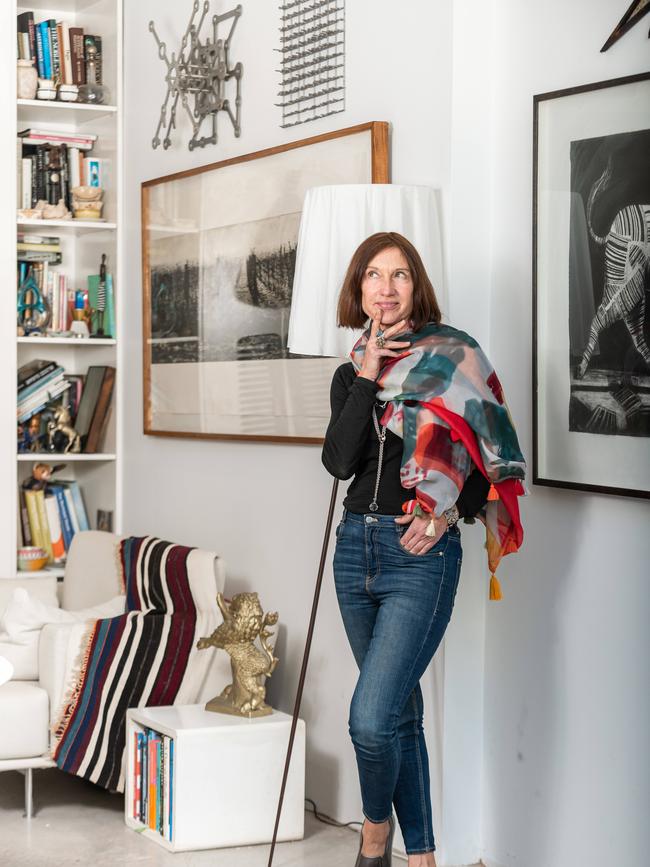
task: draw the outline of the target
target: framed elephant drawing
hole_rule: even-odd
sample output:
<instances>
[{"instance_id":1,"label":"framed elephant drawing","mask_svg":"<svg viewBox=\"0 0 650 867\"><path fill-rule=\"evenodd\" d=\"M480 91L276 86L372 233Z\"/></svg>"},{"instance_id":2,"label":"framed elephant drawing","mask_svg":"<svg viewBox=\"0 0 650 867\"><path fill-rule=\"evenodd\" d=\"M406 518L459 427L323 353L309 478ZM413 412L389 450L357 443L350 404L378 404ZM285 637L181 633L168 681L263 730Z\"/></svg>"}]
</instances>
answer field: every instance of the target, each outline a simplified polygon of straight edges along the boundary
<instances>
[{"instance_id":1,"label":"framed elephant drawing","mask_svg":"<svg viewBox=\"0 0 650 867\"><path fill-rule=\"evenodd\" d=\"M645 498L650 498L650 318L647 313L650 284L650 72L534 96L533 243L533 481L537 484Z\"/></svg>"}]
</instances>

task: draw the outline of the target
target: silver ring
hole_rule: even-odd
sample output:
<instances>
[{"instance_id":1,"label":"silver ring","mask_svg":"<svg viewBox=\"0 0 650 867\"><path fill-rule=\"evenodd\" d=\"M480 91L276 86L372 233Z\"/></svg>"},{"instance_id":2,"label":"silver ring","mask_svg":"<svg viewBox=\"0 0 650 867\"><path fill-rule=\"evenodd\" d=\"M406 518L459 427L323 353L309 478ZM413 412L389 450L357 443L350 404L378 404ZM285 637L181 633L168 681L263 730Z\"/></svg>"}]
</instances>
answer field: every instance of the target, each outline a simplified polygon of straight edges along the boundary
<instances>
[{"instance_id":1,"label":"silver ring","mask_svg":"<svg viewBox=\"0 0 650 867\"><path fill-rule=\"evenodd\" d=\"M378 332L375 339L377 347L381 349L384 348L385 344L385 337L384 339L383 333Z\"/></svg>"}]
</instances>

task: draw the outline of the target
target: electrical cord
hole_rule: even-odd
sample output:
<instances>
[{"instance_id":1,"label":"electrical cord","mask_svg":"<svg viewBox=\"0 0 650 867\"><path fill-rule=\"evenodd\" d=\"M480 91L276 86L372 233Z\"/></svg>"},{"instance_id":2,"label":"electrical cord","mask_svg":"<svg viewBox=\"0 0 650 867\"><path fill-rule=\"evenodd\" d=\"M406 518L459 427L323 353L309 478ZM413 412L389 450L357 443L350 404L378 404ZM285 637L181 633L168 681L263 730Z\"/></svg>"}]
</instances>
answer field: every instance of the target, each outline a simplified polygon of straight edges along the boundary
<instances>
[{"instance_id":1,"label":"electrical cord","mask_svg":"<svg viewBox=\"0 0 650 867\"><path fill-rule=\"evenodd\" d=\"M340 823L331 817L318 811L316 803L311 798L304 798L306 803L313 805L313 809L309 811L314 813L315 818L325 824L342 828L357 825L361 827L363 823L359 821L352 821L344 823Z\"/></svg>"}]
</instances>

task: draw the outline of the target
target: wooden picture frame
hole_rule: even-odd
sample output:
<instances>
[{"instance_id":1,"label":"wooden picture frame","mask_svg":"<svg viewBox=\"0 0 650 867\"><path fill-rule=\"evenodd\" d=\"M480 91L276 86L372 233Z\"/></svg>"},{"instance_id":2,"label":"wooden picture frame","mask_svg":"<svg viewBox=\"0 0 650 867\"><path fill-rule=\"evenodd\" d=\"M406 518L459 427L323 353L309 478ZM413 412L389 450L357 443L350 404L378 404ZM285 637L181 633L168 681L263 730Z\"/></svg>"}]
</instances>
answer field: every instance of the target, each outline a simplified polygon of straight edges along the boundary
<instances>
[{"instance_id":1,"label":"wooden picture frame","mask_svg":"<svg viewBox=\"0 0 650 867\"><path fill-rule=\"evenodd\" d=\"M650 318L646 313L649 275L650 175L647 170L647 153L650 149L650 72L534 96L533 163L533 483L555 487L649 499L650 493Z\"/></svg>"},{"instance_id":2,"label":"wooden picture frame","mask_svg":"<svg viewBox=\"0 0 650 867\"><path fill-rule=\"evenodd\" d=\"M389 183L388 122L372 122L300 140L141 183L142 231L144 431L146 435L274 442L321 443L329 416L329 383L341 359L294 357L286 350L286 332L299 220L305 189L315 185L341 183Z\"/></svg>"}]
</instances>

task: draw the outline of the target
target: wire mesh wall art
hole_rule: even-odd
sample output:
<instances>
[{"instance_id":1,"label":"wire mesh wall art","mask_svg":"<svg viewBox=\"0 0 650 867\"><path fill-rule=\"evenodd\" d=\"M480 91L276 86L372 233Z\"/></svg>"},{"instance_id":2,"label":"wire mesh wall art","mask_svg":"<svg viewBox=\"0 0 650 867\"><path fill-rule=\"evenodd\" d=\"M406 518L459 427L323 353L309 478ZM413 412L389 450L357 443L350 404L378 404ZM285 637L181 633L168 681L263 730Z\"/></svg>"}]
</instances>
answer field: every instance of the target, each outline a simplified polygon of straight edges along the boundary
<instances>
[{"instance_id":1,"label":"wire mesh wall art","mask_svg":"<svg viewBox=\"0 0 650 867\"><path fill-rule=\"evenodd\" d=\"M167 87L152 145L155 150L161 143L166 150L171 144L171 131L177 126L177 111L179 99L192 125L192 136L188 143L190 151L195 148L217 143L217 115L224 111L230 119L236 138L241 134L241 82L243 67L240 62L231 67L229 53L234 30L242 13L241 4L226 13L211 16L212 36L202 41L200 33L210 7L210 0L194 0L189 22L181 41L178 56L173 52L168 56L166 43L159 39L153 19L149 23L149 29L158 45L158 55L166 66L165 82ZM233 113L230 99L226 96L228 84L234 79L236 87ZM219 25L230 20L230 30L225 38L218 38ZM205 120L211 123L211 135L198 135ZM201 14L196 24L195 19L202 4ZM166 128L162 141L159 134Z\"/></svg>"},{"instance_id":2,"label":"wire mesh wall art","mask_svg":"<svg viewBox=\"0 0 650 867\"><path fill-rule=\"evenodd\" d=\"M282 0L281 7L280 46L280 59L281 88L278 94L280 102L275 104L282 109L281 127L286 128L340 112L345 109L345 0Z\"/></svg>"}]
</instances>

